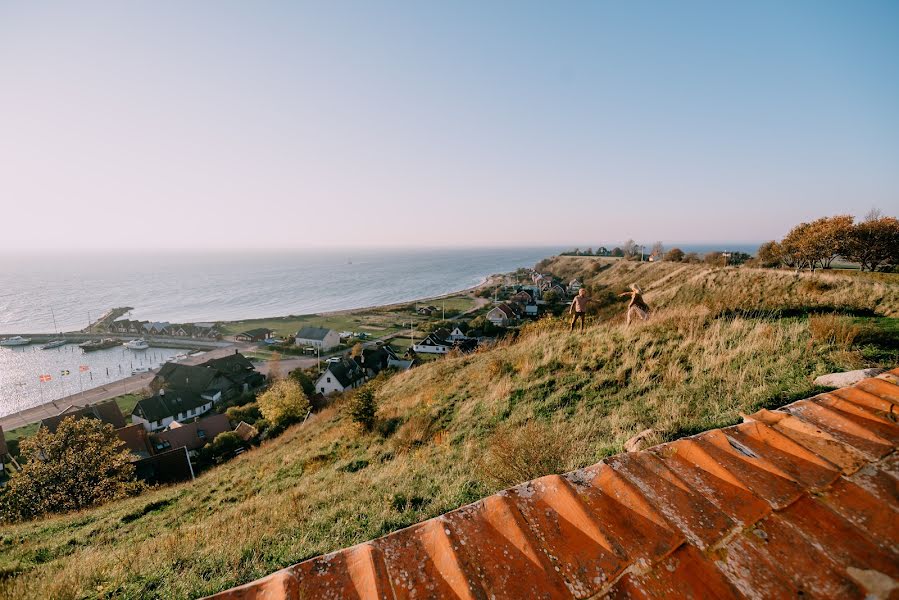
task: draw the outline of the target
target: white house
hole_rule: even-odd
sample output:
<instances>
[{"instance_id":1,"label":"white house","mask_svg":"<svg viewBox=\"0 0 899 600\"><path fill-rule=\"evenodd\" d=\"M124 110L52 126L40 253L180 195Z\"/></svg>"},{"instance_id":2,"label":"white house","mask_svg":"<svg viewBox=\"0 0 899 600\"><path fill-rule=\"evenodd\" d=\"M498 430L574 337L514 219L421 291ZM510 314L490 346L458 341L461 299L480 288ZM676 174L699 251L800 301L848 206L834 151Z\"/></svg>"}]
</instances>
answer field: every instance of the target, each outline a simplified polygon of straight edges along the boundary
<instances>
[{"instance_id":1,"label":"white house","mask_svg":"<svg viewBox=\"0 0 899 600\"><path fill-rule=\"evenodd\" d=\"M422 341L412 346L413 350L418 353L435 354L445 354L453 348L453 344L451 341L441 338L436 333L431 333Z\"/></svg>"},{"instance_id":2,"label":"white house","mask_svg":"<svg viewBox=\"0 0 899 600\"><path fill-rule=\"evenodd\" d=\"M335 331L331 329L307 326L299 330L295 337L295 342L297 346L310 347L318 348L322 351L327 351L332 349L340 344L340 335Z\"/></svg>"},{"instance_id":3,"label":"white house","mask_svg":"<svg viewBox=\"0 0 899 600\"><path fill-rule=\"evenodd\" d=\"M207 413L212 409L213 401L191 392L181 391L170 391L167 396L165 389L161 389L156 395L140 400L133 410L131 415L132 423L141 425L148 431L158 431L164 429L174 422L189 419Z\"/></svg>"},{"instance_id":4,"label":"white house","mask_svg":"<svg viewBox=\"0 0 899 600\"><path fill-rule=\"evenodd\" d=\"M467 335L461 331L457 325L448 336L448 340L452 342L459 340L463 340L467 339Z\"/></svg>"},{"instance_id":5,"label":"white house","mask_svg":"<svg viewBox=\"0 0 899 600\"><path fill-rule=\"evenodd\" d=\"M582 288L582 284L576 279L574 279L569 282L568 287L568 293L575 294Z\"/></svg>"},{"instance_id":6,"label":"white house","mask_svg":"<svg viewBox=\"0 0 899 600\"><path fill-rule=\"evenodd\" d=\"M496 326L505 327L516 317L515 311L506 304L499 304L489 311L486 316L486 319Z\"/></svg>"},{"instance_id":7,"label":"white house","mask_svg":"<svg viewBox=\"0 0 899 600\"><path fill-rule=\"evenodd\" d=\"M361 367L353 360L349 358L344 357L337 361L328 363L327 368L319 377L314 384L317 391L324 395L342 392L348 389L353 389L362 385L365 381L365 374Z\"/></svg>"}]
</instances>

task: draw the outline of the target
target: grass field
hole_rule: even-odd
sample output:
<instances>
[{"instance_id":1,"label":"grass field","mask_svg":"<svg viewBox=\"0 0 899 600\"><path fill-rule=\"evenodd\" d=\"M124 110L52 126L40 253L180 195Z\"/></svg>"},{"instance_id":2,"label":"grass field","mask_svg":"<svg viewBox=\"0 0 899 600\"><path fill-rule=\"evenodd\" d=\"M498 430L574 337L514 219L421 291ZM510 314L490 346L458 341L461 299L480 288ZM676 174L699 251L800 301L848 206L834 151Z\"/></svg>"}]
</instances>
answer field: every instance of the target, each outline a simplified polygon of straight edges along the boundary
<instances>
[{"instance_id":1,"label":"grass field","mask_svg":"<svg viewBox=\"0 0 899 600\"><path fill-rule=\"evenodd\" d=\"M399 331L403 324L414 320L418 325L439 318L418 315L415 311L415 306L433 305L441 309L445 306L446 310L462 312L472 309L476 306L474 298L467 294L460 294L443 299L386 308L375 308L330 315L309 315L247 320L224 323L222 327L224 335L232 335L254 328L268 328L276 331L279 336L288 337L293 336L302 326L313 326L329 328L338 331L364 332L376 339Z\"/></svg>"},{"instance_id":2,"label":"grass field","mask_svg":"<svg viewBox=\"0 0 899 600\"><path fill-rule=\"evenodd\" d=\"M376 383L380 422L375 433L363 434L344 416L342 400L276 438L188 483L153 490L141 496L83 512L26 523L4 525L0 537L0 598L193 598L243 583L304 559L385 534L475 500L516 481L591 464L622 449L623 442L638 431L652 427L660 441L738 422L742 413L780 405L819 392L812 382L818 374L863 366L895 366L899 283L856 279L865 289L844 289L841 280L825 291L834 297L812 298L802 291L803 276L785 288L779 272L762 282L763 272L752 276L682 271L659 265L639 273L650 303L658 307L650 321L628 328L601 311L585 333L568 333L564 319L545 319L524 329L518 339L484 352L438 360ZM629 265L626 273L587 274L591 287L611 289L635 277ZM817 310L774 311L755 302L750 280L766 299L796 308L806 297ZM511 471L498 448L538 455L525 471ZM819 309L839 300L849 314L825 314ZM708 301L723 294L736 301L725 307ZM703 283L709 291L685 293L683 286ZM797 292L787 299L774 296L780 288ZM872 293L878 309L870 316Z\"/></svg>"}]
</instances>

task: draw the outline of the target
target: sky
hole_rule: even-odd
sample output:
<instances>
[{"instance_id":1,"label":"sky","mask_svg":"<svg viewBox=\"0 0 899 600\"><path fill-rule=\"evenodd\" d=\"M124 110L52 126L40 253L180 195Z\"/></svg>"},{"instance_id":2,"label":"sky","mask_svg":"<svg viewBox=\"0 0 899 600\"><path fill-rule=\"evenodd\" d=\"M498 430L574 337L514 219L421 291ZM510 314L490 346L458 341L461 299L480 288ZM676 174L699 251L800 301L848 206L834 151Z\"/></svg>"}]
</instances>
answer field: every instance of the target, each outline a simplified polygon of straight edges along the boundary
<instances>
[{"instance_id":1,"label":"sky","mask_svg":"<svg viewBox=\"0 0 899 600\"><path fill-rule=\"evenodd\" d=\"M749 2L345 2L0 2L0 250L107 248L277 248L323 246L583 246L624 241L743 242L779 238L798 222L832 214L899 213L899 2Z\"/></svg>"}]
</instances>

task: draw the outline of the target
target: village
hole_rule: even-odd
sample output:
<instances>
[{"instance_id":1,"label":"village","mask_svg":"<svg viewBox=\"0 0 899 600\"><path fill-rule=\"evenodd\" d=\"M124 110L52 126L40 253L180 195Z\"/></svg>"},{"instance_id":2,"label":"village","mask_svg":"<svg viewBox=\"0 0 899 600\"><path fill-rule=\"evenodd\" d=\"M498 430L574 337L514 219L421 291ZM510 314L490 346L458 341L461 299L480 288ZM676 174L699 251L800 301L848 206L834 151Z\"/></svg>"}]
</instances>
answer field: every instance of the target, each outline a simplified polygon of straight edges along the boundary
<instances>
[{"instance_id":1,"label":"village","mask_svg":"<svg viewBox=\"0 0 899 600\"><path fill-rule=\"evenodd\" d=\"M138 336L165 344L165 339L189 339L232 343L233 352L190 365L174 361L163 364L136 398L118 397L85 406L68 405L55 415L41 419L36 428L54 432L65 419L95 419L111 425L132 458L137 478L152 486L194 479L199 472L221 463L280 433L280 429L263 419L255 401L281 374L301 382L311 405L306 417L379 376L384 377L448 355L469 353L492 347L499 339L516 334L520 325L548 313L559 314L582 285L576 279L565 284L553 276L522 268L515 273L495 277L466 296L363 310L354 320L368 325L369 331L337 330L326 325L348 322L325 316L302 317L269 327L240 328L255 321L235 323L174 323L120 318L97 323L95 333L131 338ZM0 427L0 483L20 466L18 443L25 436L14 430L5 435ZM373 314L398 320L395 326L379 328L367 319ZM285 327L297 322L307 323L284 336Z\"/></svg>"}]
</instances>

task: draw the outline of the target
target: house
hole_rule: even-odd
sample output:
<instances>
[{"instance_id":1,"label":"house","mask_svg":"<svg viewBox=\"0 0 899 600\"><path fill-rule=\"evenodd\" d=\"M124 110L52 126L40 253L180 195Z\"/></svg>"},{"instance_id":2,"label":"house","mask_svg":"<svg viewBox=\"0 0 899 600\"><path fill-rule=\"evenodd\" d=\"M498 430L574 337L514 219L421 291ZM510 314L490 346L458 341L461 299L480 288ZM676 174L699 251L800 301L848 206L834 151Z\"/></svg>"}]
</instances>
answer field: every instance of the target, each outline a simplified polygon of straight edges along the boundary
<instances>
[{"instance_id":1,"label":"house","mask_svg":"<svg viewBox=\"0 0 899 600\"><path fill-rule=\"evenodd\" d=\"M565 300L567 296L566 291L560 284L556 283L550 287L547 291L551 291L557 293L560 299L561 300Z\"/></svg>"},{"instance_id":2,"label":"house","mask_svg":"<svg viewBox=\"0 0 899 600\"><path fill-rule=\"evenodd\" d=\"M235 336L235 340L243 342L261 342L270 339L275 336L275 331L267 328L258 328L239 333Z\"/></svg>"},{"instance_id":3,"label":"house","mask_svg":"<svg viewBox=\"0 0 899 600\"><path fill-rule=\"evenodd\" d=\"M44 419L40 422L40 427L46 427L51 433L55 432L59 424L67 417L72 417L76 419L85 418L93 418L109 424L117 429L122 428L127 426L127 422L118 405L114 400L110 400L93 405L82 407L78 407L70 406L58 414Z\"/></svg>"},{"instance_id":4,"label":"house","mask_svg":"<svg viewBox=\"0 0 899 600\"><path fill-rule=\"evenodd\" d=\"M423 340L417 344L413 344L412 348L416 353L435 354L445 354L452 349L453 343L437 332L432 332ZM448 334L445 329L440 331Z\"/></svg>"},{"instance_id":5,"label":"house","mask_svg":"<svg viewBox=\"0 0 899 600\"><path fill-rule=\"evenodd\" d=\"M428 307L418 307L416 310L419 315L427 316L431 316L434 312L432 308Z\"/></svg>"},{"instance_id":6,"label":"house","mask_svg":"<svg viewBox=\"0 0 899 600\"><path fill-rule=\"evenodd\" d=\"M265 381L265 377L256 370L252 362L239 352L235 351L235 353L224 357L208 360L198 366L210 369L214 369L223 374L231 381L235 384L240 392L246 392L262 385Z\"/></svg>"},{"instance_id":7,"label":"house","mask_svg":"<svg viewBox=\"0 0 899 600\"><path fill-rule=\"evenodd\" d=\"M461 330L457 325L450 333L447 338L449 341L454 342L460 340L464 340L469 337L464 333Z\"/></svg>"},{"instance_id":8,"label":"house","mask_svg":"<svg viewBox=\"0 0 899 600\"><path fill-rule=\"evenodd\" d=\"M230 377L216 368L200 365L185 365L177 363L167 362L160 368L150 385L151 389L160 389L177 390L199 395L215 403L225 397L232 397L242 392L242 386L237 383Z\"/></svg>"},{"instance_id":9,"label":"house","mask_svg":"<svg viewBox=\"0 0 899 600\"><path fill-rule=\"evenodd\" d=\"M248 442L258 436L259 432L254 426L243 421L242 420L234 430L234 431L244 442Z\"/></svg>"},{"instance_id":10,"label":"house","mask_svg":"<svg viewBox=\"0 0 899 600\"><path fill-rule=\"evenodd\" d=\"M572 294L576 294L583 287L581 283L576 279L574 279L569 282L568 287L568 292Z\"/></svg>"},{"instance_id":11,"label":"house","mask_svg":"<svg viewBox=\"0 0 899 600\"><path fill-rule=\"evenodd\" d=\"M366 379L364 371L354 360L344 357L338 361L328 363L327 368L319 377L316 381L315 385L316 389L323 395L342 392L348 389L353 389L362 385Z\"/></svg>"},{"instance_id":12,"label":"house","mask_svg":"<svg viewBox=\"0 0 899 600\"><path fill-rule=\"evenodd\" d=\"M508 326L513 320L517 318L516 312L507 304L504 303L497 305L488 312L486 316L487 320L496 326L501 327Z\"/></svg>"},{"instance_id":13,"label":"house","mask_svg":"<svg viewBox=\"0 0 899 600\"><path fill-rule=\"evenodd\" d=\"M216 327L215 323L204 322L202 323L192 323L193 330L192 337L210 339L219 339L221 336Z\"/></svg>"},{"instance_id":14,"label":"house","mask_svg":"<svg viewBox=\"0 0 899 600\"><path fill-rule=\"evenodd\" d=\"M194 478L193 468L186 447L167 450L161 453L134 461L135 469L135 477L151 485L173 483L190 480Z\"/></svg>"},{"instance_id":15,"label":"house","mask_svg":"<svg viewBox=\"0 0 899 600\"><path fill-rule=\"evenodd\" d=\"M328 351L338 346L340 342L340 336L335 330L317 327L307 326L299 330L295 337L295 342L297 346L302 346L318 348L321 351Z\"/></svg>"},{"instance_id":16,"label":"house","mask_svg":"<svg viewBox=\"0 0 899 600\"><path fill-rule=\"evenodd\" d=\"M149 335L167 335L169 327L171 327L171 323L167 322L148 322L142 324L143 332Z\"/></svg>"},{"instance_id":17,"label":"house","mask_svg":"<svg viewBox=\"0 0 899 600\"><path fill-rule=\"evenodd\" d=\"M131 424L116 430L117 435L125 444L129 451L138 458L146 458L153 454L147 430L140 424Z\"/></svg>"},{"instance_id":18,"label":"house","mask_svg":"<svg viewBox=\"0 0 899 600\"><path fill-rule=\"evenodd\" d=\"M539 308L537 304L530 304L525 306L525 316L530 317L537 317L539 314Z\"/></svg>"},{"instance_id":19,"label":"house","mask_svg":"<svg viewBox=\"0 0 899 600\"><path fill-rule=\"evenodd\" d=\"M358 356L352 358L364 370L366 377L374 377L388 366L388 362L392 354L395 359L396 357L395 353L390 348L390 352L383 346L378 346L374 347L367 347L362 349Z\"/></svg>"},{"instance_id":20,"label":"house","mask_svg":"<svg viewBox=\"0 0 899 600\"><path fill-rule=\"evenodd\" d=\"M509 298L509 302L516 302L524 306L525 306L534 302L534 298L527 291L521 290Z\"/></svg>"},{"instance_id":21,"label":"house","mask_svg":"<svg viewBox=\"0 0 899 600\"><path fill-rule=\"evenodd\" d=\"M154 432L164 429L175 421L181 421L202 415L210 411L214 401L197 393L184 390L172 390L160 389L157 393L150 397L139 400L131 414L132 423L140 424L148 431Z\"/></svg>"},{"instance_id":22,"label":"house","mask_svg":"<svg viewBox=\"0 0 899 600\"><path fill-rule=\"evenodd\" d=\"M190 453L203 447L221 433L231 430L231 426L226 414L213 414L190 423L183 424L177 421L172 422L167 430L159 432L153 435L153 445L156 452L160 452L185 446Z\"/></svg>"}]
</instances>

